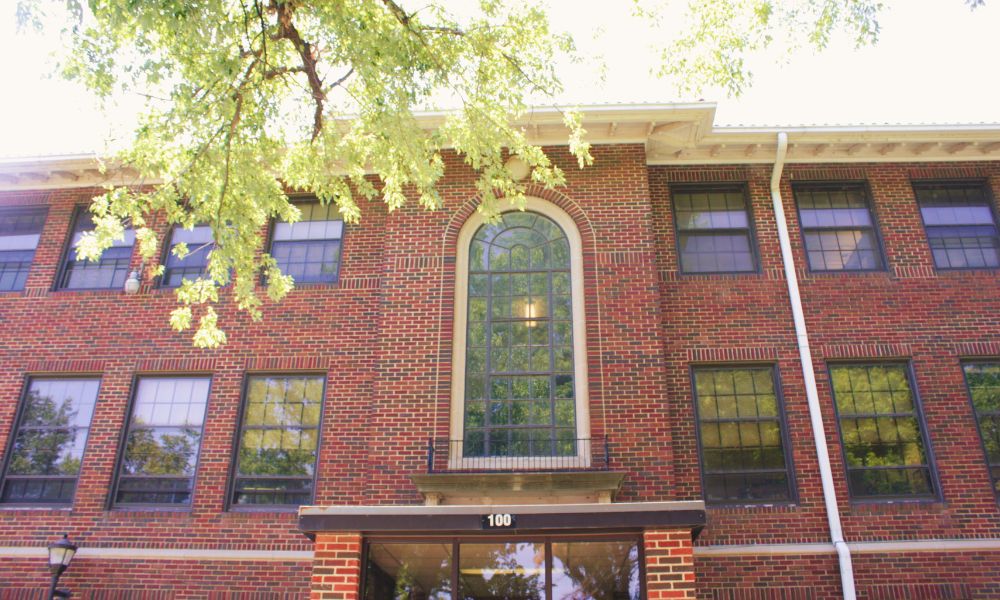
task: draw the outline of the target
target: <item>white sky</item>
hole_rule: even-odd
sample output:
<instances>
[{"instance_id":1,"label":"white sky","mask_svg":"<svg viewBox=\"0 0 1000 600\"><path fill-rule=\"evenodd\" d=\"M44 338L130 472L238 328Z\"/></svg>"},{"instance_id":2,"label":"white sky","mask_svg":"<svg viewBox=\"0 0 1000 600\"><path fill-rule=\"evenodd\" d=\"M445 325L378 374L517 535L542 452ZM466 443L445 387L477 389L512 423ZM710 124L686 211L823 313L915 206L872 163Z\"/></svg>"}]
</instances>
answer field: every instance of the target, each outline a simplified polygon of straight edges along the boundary
<instances>
[{"instance_id":1,"label":"white sky","mask_svg":"<svg viewBox=\"0 0 1000 600\"><path fill-rule=\"evenodd\" d=\"M751 64L755 85L738 99L723 98L718 92L706 91L694 98L681 98L669 83L648 75L655 58L648 48L658 34L641 26L628 15L631 0L550 0L553 27L572 31L581 50L602 55L608 67L607 82L601 87L590 65L568 65L563 68L566 96L582 104L609 102L664 102L702 99L719 102L716 124L761 124L772 125L874 123L1000 123L1000 80L997 60L1000 55L1000 0L987 0L987 5L971 11L962 0L885 0L889 8L881 18L882 31L878 45L856 51L849 40L837 40L821 54L809 49L798 53L786 63L771 56L758 56ZM0 56L4 56L5 89L0 95L0 156L23 156L107 150L109 140L126 141L138 99L124 98L125 108L108 115L100 114L90 96L76 85L48 76L55 40L38 35L15 35L14 0L0 0Z\"/></svg>"}]
</instances>

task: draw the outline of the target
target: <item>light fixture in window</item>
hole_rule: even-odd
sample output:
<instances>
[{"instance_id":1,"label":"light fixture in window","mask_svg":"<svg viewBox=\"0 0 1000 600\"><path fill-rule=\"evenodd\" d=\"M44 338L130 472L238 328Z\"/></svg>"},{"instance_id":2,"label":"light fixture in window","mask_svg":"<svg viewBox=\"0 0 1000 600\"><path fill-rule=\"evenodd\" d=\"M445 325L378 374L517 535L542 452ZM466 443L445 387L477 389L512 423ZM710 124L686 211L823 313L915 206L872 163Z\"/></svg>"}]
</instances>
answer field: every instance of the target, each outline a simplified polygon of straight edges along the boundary
<instances>
[{"instance_id":1,"label":"light fixture in window","mask_svg":"<svg viewBox=\"0 0 1000 600\"><path fill-rule=\"evenodd\" d=\"M536 303L529 299L523 306L524 310L523 317L529 320L525 323L527 327L532 328L536 326L537 322L536 320L539 316L540 311Z\"/></svg>"}]
</instances>

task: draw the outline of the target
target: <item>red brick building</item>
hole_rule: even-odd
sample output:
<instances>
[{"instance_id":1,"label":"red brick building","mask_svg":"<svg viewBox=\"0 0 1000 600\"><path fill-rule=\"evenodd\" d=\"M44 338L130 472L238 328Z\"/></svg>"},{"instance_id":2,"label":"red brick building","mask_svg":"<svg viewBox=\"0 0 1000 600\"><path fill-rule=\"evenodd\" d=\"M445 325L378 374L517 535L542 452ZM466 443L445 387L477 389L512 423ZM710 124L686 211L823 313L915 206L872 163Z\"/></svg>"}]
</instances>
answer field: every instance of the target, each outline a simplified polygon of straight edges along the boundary
<instances>
[{"instance_id":1,"label":"red brick building","mask_svg":"<svg viewBox=\"0 0 1000 600\"><path fill-rule=\"evenodd\" d=\"M150 279L129 235L97 264L76 262L68 250L90 223L81 209L105 181L87 158L45 158L0 164L0 598L40 597L49 582L44 547L65 533L82 548L60 583L84 598L695 598L1000 598L1000 235L1000 128L979 126L716 129L712 105L594 107L584 112L596 162L580 171L566 150L559 115L539 110L524 119L525 130L567 171L567 186L555 192L531 188L528 210L486 225L475 211L474 173L453 158L441 188L447 207L430 213L412 204L392 213L368 202L361 224L348 226L302 197L303 222L271 227L268 248L301 285L257 324L225 305L229 344L218 350L196 350L166 323L176 283L201 271L211 237L158 224L168 247L182 240L199 249L182 262L164 252L165 275Z\"/></svg>"}]
</instances>

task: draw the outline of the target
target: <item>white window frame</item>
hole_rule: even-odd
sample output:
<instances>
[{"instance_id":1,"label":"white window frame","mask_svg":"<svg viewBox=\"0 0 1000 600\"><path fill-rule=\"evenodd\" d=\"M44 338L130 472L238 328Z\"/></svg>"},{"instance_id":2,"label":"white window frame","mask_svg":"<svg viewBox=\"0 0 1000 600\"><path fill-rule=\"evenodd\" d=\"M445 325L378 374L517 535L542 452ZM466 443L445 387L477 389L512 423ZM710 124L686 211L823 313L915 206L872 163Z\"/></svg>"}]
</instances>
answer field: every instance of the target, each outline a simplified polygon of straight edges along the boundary
<instances>
[{"instance_id":1,"label":"white window frame","mask_svg":"<svg viewBox=\"0 0 1000 600\"><path fill-rule=\"evenodd\" d=\"M570 215L553 203L534 197L526 197L525 211L541 214L555 222L564 232L570 248L571 303L573 335L576 439L590 438L589 395L584 297L582 240L576 224ZM474 235L487 220L477 210L468 219L459 232L456 251L451 402L449 440L464 439L465 378L469 265L469 252ZM467 470L503 468L507 465L530 469L537 463L537 468L589 468L594 450L592 439L587 448L577 445L578 455L563 457L473 457L453 456L449 445L448 469Z\"/></svg>"}]
</instances>

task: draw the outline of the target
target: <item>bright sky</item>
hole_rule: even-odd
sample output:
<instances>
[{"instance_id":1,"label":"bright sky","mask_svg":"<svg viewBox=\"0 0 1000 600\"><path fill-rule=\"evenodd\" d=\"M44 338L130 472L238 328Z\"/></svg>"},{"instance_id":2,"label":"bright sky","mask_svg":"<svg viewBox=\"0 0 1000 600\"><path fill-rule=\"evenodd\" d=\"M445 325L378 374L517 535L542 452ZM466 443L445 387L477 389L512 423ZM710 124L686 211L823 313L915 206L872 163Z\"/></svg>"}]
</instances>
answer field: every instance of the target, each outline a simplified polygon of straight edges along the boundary
<instances>
[{"instance_id":1,"label":"bright sky","mask_svg":"<svg viewBox=\"0 0 1000 600\"><path fill-rule=\"evenodd\" d=\"M568 97L586 105L607 102L664 102L702 99L719 102L716 125L737 124L776 125L884 123L1000 123L1000 85L996 61L1000 54L1000 0L987 0L987 5L971 11L962 0L885 0L888 7L881 20L882 32L877 46L855 50L849 40L837 40L825 51L802 50L785 63L771 55L758 57L750 64L755 77L753 87L738 99L723 98L718 92L706 91L695 98L681 98L669 83L648 75L654 59L649 49L657 34L641 27L628 14L629 0L550 0L553 27L571 31L582 49L603 55L608 67L606 84L600 86L590 65L566 65L563 71ZM138 99L126 98L122 109L105 116L86 93L76 85L48 76L55 40L40 35L15 35L14 0L0 0L0 56L5 56L5 92L0 97L0 157L104 151L110 140L127 140Z\"/></svg>"}]
</instances>

